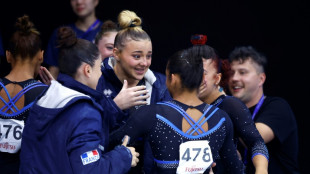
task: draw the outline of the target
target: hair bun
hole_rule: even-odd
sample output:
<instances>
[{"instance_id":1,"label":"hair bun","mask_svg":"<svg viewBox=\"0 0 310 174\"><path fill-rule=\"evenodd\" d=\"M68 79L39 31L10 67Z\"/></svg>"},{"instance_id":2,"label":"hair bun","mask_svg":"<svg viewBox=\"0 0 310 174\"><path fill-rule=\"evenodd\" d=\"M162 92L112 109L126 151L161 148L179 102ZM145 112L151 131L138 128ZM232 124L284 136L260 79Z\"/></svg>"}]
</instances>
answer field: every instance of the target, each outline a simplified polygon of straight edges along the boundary
<instances>
[{"instance_id":1,"label":"hair bun","mask_svg":"<svg viewBox=\"0 0 310 174\"><path fill-rule=\"evenodd\" d=\"M199 34L194 34L196 35L192 35L191 38L191 43L194 45L205 45L207 40L207 35Z\"/></svg>"},{"instance_id":2,"label":"hair bun","mask_svg":"<svg viewBox=\"0 0 310 174\"><path fill-rule=\"evenodd\" d=\"M77 37L75 32L72 28L68 27L60 27L58 30L58 47L70 47L76 44L77 40Z\"/></svg>"},{"instance_id":3,"label":"hair bun","mask_svg":"<svg viewBox=\"0 0 310 174\"><path fill-rule=\"evenodd\" d=\"M130 27L137 27L137 26L141 27L142 21L140 17L138 17L136 13L132 11L127 10L123 10L119 15L118 17L118 21L121 28L124 29Z\"/></svg>"},{"instance_id":4,"label":"hair bun","mask_svg":"<svg viewBox=\"0 0 310 174\"><path fill-rule=\"evenodd\" d=\"M17 30L18 31L22 33L27 34L31 33L33 31L38 34L40 34L34 29L34 25L30 20L28 15L24 15L24 16L18 18L16 22L15 26Z\"/></svg>"}]
</instances>

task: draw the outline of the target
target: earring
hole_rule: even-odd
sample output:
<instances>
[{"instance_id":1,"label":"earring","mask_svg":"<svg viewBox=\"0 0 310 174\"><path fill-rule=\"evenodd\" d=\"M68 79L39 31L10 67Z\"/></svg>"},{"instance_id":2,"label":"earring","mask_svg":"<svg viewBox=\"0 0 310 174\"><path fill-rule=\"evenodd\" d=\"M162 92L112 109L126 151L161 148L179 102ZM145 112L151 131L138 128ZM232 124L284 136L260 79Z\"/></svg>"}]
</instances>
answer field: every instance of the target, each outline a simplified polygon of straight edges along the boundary
<instances>
[{"instance_id":1,"label":"earring","mask_svg":"<svg viewBox=\"0 0 310 174\"><path fill-rule=\"evenodd\" d=\"M223 88L221 86L219 89L219 92L222 92L223 90Z\"/></svg>"}]
</instances>

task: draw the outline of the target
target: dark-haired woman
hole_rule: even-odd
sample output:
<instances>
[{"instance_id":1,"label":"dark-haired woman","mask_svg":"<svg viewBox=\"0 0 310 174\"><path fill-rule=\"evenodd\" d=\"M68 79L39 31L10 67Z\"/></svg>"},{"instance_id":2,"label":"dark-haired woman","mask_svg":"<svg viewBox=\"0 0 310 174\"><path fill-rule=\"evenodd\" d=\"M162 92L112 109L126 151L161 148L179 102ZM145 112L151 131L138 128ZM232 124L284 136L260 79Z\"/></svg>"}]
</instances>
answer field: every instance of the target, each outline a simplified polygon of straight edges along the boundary
<instances>
[{"instance_id":1,"label":"dark-haired woman","mask_svg":"<svg viewBox=\"0 0 310 174\"><path fill-rule=\"evenodd\" d=\"M108 20L104 22L103 23L100 30L97 34L95 39L95 43L97 46L101 54L103 60L113 55L114 41L119 29L118 25L114 22L110 20Z\"/></svg>"},{"instance_id":2,"label":"dark-haired woman","mask_svg":"<svg viewBox=\"0 0 310 174\"><path fill-rule=\"evenodd\" d=\"M247 161L247 163L253 163L255 167L256 174L264 174L268 173L268 161L269 157L268 150L264 142L253 121L252 121L250 112L246 106L240 100L235 97L226 95L225 90L222 88L227 86L227 82L229 77L229 70L230 66L228 60L221 60L217 55L215 49L204 43L200 41L202 40L196 42L201 44L195 45L188 50L202 58L203 62L204 73L203 80L200 87L199 92L199 98L206 103L211 104L223 110L228 114L231 119L234 126L234 141L237 147L239 139L249 148L248 152L251 157L251 161ZM221 164L218 162L215 168L216 173L225 173Z\"/></svg>"},{"instance_id":3,"label":"dark-haired woman","mask_svg":"<svg viewBox=\"0 0 310 174\"><path fill-rule=\"evenodd\" d=\"M20 157L19 159L22 137L22 133L25 126L25 122L29 113L29 109L32 105L36 97L42 93L47 86L35 79L38 74L40 66L43 60L43 51L41 48L41 41L39 33L27 15L18 18L15 25L16 26L16 30L10 38L6 55L7 60L11 65L11 71L4 77L0 79L0 173L19 173Z\"/></svg>"},{"instance_id":4,"label":"dark-haired woman","mask_svg":"<svg viewBox=\"0 0 310 174\"><path fill-rule=\"evenodd\" d=\"M211 105L206 104L199 99L197 94L203 77L203 66L201 58L191 54L187 50L183 50L170 57L166 69L166 75L167 77L166 84L173 100L144 106L141 107L131 115L125 125L110 134L111 145L119 143L121 137L127 134L131 137L131 141L135 141L136 138L143 135L150 144L154 156L155 168L153 172L162 174L169 173L200 173L207 172L213 161L223 160L226 172L239 174L243 173L244 167L242 162L238 158L237 152L233 142L233 127L229 116L223 111Z\"/></svg>"},{"instance_id":5,"label":"dark-haired woman","mask_svg":"<svg viewBox=\"0 0 310 174\"><path fill-rule=\"evenodd\" d=\"M139 154L135 152L134 148L126 147L128 140L124 140L123 145L115 147L112 151L107 151L109 128L109 119L105 113L105 109L101 102L105 99L103 95L95 90L101 73L100 66L102 61L100 53L96 45L89 41L77 38L74 31L68 27L61 27L58 32L58 40L60 48L59 57L59 65L60 73L58 77L58 81L52 80L51 84L45 93L39 97L31 109L28 121L28 126L24 129L21 157L21 172L24 173L72 173L126 173L131 167L136 165L138 161L137 157Z\"/></svg>"}]
</instances>

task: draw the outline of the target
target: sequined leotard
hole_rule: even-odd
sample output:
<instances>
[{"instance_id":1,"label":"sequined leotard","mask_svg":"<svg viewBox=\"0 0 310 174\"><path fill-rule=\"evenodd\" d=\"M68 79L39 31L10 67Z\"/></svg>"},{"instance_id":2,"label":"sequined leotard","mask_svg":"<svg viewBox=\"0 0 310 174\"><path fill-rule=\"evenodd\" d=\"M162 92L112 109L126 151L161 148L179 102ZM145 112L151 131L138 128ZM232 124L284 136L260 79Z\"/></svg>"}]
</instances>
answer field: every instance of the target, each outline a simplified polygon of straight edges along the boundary
<instances>
[{"instance_id":1,"label":"sequined leotard","mask_svg":"<svg viewBox=\"0 0 310 174\"><path fill-rule=\"evenodd\" d=\"M155 173L176 173L176 170L179 164L179 148L180 144L188 141L203 140L208 140L211 148L213 158L215 162L219 160L223 162L228 173L243 173L243 169L244 167L241 161L237 158L236 148L233 141L233 130L232 123L228 115L224 112L216 107L204 103L194 107L203 113L202 117L205 117L209 127L208 131L203 132L197 135L192 135L192 131L186 132L182 132L182 122L183 118L188 119L192 119L184 112L190 107L192 107L174 100L173 101L144 106L132 114L126 124L119 129L111 133L110 138L112 144L118 143L124 135L130 135L132 142L137 137L144 135L148 140L151 146L154 157L155 164ZM193 126L192 130L198 127Z\"/></svg>"}]
</instances>

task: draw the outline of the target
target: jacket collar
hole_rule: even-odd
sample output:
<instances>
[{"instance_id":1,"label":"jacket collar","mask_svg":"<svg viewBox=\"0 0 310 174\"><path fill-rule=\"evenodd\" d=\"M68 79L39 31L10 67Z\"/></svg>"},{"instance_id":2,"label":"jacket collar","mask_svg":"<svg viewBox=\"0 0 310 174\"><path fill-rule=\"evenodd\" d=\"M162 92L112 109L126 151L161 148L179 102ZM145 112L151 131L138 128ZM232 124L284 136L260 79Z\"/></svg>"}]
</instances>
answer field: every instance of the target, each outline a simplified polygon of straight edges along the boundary
<instances>
[{"instance_id":1,"label":"jacket collar","mask_svg":"<svg viewBox=\"0 0 310 174\"><path fill-rule=\"evenodd\" d=\"M103 98L103 94L77 81L70 76L65 74L60 73L58 76L57 81L63 85L69 88L77 91L82 93L86 95L88 95L94 99L95 99L96 102L101 103L97 101L99 101Z\"/></svg>"}]
</instances>

